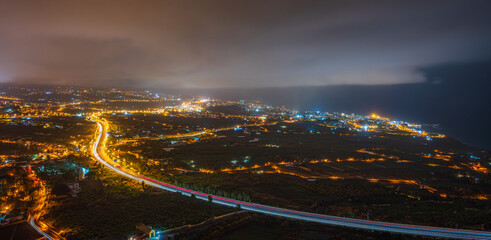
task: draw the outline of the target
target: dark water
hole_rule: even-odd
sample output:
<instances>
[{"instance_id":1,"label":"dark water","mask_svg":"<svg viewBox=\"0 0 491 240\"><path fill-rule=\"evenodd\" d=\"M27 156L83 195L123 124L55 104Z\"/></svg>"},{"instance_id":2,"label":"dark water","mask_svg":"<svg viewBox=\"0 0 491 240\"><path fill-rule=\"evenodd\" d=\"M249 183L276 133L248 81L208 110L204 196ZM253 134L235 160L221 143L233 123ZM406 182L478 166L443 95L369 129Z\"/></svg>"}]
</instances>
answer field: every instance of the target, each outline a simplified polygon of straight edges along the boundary
<instances>
[{"instance_id":1,"label":"dark water","mask_svg":"<svg viewBox=\"0 0 491 240\"><path fill-rule=\"evenodd\" d=\"M469 145L491 150L491 61L463 64L453 64L421 69L426 75L429 82L418 84L375 86L338 86L316 87L274 88L248 89L192 90L187 90L186 93L220 98L261 100L265 103L280 106L285 106L298 110L318 110L323 111L367 114L374 113L395 119L419 123L438 124L442 132L456 138Z\"/></svg>"}]
</instances>

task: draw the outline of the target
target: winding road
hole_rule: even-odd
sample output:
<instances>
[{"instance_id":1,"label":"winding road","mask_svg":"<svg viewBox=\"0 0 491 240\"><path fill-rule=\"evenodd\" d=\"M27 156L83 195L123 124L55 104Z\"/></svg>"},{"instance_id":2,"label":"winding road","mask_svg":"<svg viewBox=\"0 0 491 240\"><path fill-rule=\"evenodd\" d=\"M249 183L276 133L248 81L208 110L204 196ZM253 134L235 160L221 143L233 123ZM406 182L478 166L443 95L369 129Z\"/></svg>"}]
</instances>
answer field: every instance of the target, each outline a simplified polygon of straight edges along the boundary
<instances>
[{"instance_id":1,"label":"winding road","mask_svg":"<svg viewBox=\"0 0 491 240\"><path fill-rule=\"evenodd\" d=\"M39 221L39 219L41 216L41 212L46 203L46 198L47 194L46 191L46 187L42 184L44 183L40 183L40 187L44 190L41 197L38 201L38 205L35 207L33 215L29 215L28 222L34 229L48 240L56 240L63 239L61 236L52 229L51 229L45 224Z\"/></svg>"},{"instance_id":2,"label":"winding road","mask_svg":"<svg viewBox=\"0 0 491 240\"><path fill-rule=\"evenodd\" d=\"M159 181L134 173L129 172L123 169L119 166L114 166L105 152L107 136L106 130L108 126L101 121L96 119L89 120L96 122L98 126L97 138L93 145L92 152L95 158L105 166L121 175L167 191L183 193L183 195L190 196L194 195L197 199L208 201L210 196L213 203L233 207L239 206L243 209L266 214L288 218L338 226L369 230L383 231L404 234L409 234L423 236L438 237L458 239L491 239L491 232L444 228L404 224L376 221L365 220L318 214L307 212L291 210L252 203L211 195L183 188Z\"/></svg>"},{"instance_id":3,"label":"winding road","mask_svg":"<svg viewBox=\"0 0 491 240\"><path fill-rule=\"evenodd\" d=\"M39 233L44 236L47 240L56 240L53 238L37 226L34 220L34 217L30 217L28 221L31 226Z\"/></svg>"}]
</instances>

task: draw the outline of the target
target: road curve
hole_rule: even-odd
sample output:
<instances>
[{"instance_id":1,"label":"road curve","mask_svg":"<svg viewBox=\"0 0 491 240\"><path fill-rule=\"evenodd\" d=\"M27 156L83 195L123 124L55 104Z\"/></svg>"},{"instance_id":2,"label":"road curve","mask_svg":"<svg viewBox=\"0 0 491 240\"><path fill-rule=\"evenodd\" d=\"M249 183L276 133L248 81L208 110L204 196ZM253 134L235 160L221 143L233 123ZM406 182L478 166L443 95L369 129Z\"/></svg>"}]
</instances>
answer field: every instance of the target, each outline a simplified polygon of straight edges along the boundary
<instances>
[{"instance_id":1,"label":"road curve","mask_svg":"<svg viewBox=\"0 0 491 240\"><path fill-rule=\"evenodd\" d=\"M42 230L35 224L34 217L30 217L28 221L31 226L39 233L44 236L47 240L56 240L53 238L45 232Z\"/></svg>"},{"instance_id":2,"label":"road curve","mask_svg":"<svg viewBox=\"0 0 491 240\"><path fill-rule=\"evenodd\" d=\"M491 239L491 232L444 228L404 224L365 220L340 217L286 209L241 201L203 193L183 188L159 181L134 173L130 173L109 163L108 158L103 151L107 134L105 129L99 120L90 119L98 124L98 135L92 149L93 154L96 159L107 167L121 175L164 190L181 193L187 196L195 195L196 198L208 201L209 197L213 198L212 202L218 204L233 207L239 206L243 209L266 214L294 219L338 226L349 227L360 229L382 231L423 236L438 237L458 239ZM104 158L99 155L102 154Z\"/></svg>"}]
</instances>

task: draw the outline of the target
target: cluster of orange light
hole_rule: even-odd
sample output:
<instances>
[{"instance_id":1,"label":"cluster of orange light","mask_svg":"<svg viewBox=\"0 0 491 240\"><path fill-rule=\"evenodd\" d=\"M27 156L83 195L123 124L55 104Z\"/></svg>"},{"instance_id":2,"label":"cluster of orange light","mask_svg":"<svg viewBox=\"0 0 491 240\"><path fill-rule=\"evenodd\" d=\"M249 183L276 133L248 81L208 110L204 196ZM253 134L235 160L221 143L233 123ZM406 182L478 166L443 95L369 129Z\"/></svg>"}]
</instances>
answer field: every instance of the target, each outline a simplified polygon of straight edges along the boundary
<instances>
[{"instance_id":1,"label":"cluster of orange light","mask_svg":"<svg viewBox=\"0 0 491 240\"><path fill-rule=\"evenodd\" d=\"M19 101L23 100L22 99L14 97L2 96L0 96L0 99L5 100Z\"/></svg>"},{"instance_id":2,"label":"cluster of orange light","mask_svg":"<svg viewBox=\"0 0 491 240\"><path fill-rule=\"evenodd\" d=\"M406 160L398 160L398 162L407 163L411 163L414 161Z\"/></svg>"},{"instance_id":3,"label":"cluster of orange light","mask_svg":"<svg viewBox=\"0 0 491 240\"><path fill-rule=\"evenodd\" d=\"M215 171L206 169L200 169L200 172L205 173L211 174L215 173Z\"/></svg>"},{"instance_id":4,"label":"cluster of orange light","mask_svg":"<svg viewBox=\"0 0 491 240\"><path fill-rule=\"evenodd\" d=\"M394 184L403 184L416 185L420 187L422 189L424 189L432 193L434 193L438 190L436 189L420 183L414 180L398 179L381 179L373 178L369 178L365 180L367 180L374 183L379 182L383 182L385 181Z\"/></svg>"},{"instance_id":5,"label":"cluster of orange light","mask_svg":"<svg viewBox=\"0 0 491 240\"><path fill-rule=\"evenodd\" d=\"M312 164L321 163L330 163L331 161L327 159L322 159L320 160L312 160L308 162Z\"/></svg>"},{"instance_id":6,"label":"cluster of orange light","mask_svg":"<svg viewBox=\"0 0 491 240\"><path fill-rule=\"evenodd\" d=\"M489 196L484 194L479 194L475 195L469 196L464 196L464 198L476 199L481 200L488 200L489 198Z\"/></svg>"},{"instance_id":7,"label":"cluster of orange light","mask_svg":"<svg viewBox=\"0 0 491 240\"><path fill-rule=\"evenodd\" d=\"M327 175L322 176L316 175L308 175L296 172L290 171L281 170L278 166L273 166L271 167L275 170L274 173L276 173L285 174L300 177L306 179L330 179L335 180L342 179L342 177L340 176L334 176L330 175L326 176Z\"/></svg>"},{"instance_id":8,"label":"cluster of orange light","mask_svg":"<svg viewBox=\"0 0 491 240\"><path fill-rule=\"evenodd\" d=\"M477 172L486 173L484 174L488 173L488 169L480 164L481 163L477 163L477 164L471 166L471 169Z\"/></svg>"},{"instance_id":9,"label":"cluster of orange light","mask_svg":"<svg viewBox=\"0 0 491 240\"><path fill-rule=\"evenodd\" d=\"M426 164L426 165L434 167L442 166L442 165L431 163L430 163Z\"/></svg>"},{"instance_id":10,"label":"cluster of orange light","mask_svg":"<svg viewBox=\"0 0 491 240\"><path fill-rule=\"evenodd\" d=\"M440 151L436 149L434 150L435 154L432 156L427 156L425 157L431 158L438 159L446 161L450 161L452 157L451 155L454 154L450 152L446 154L442 151Z\"/></svg>"},{"instance_id":11,"label":"cluster of orange light","mask_svg":"<svg viewBox=\"0 0 491 240\"><path fill-rule=\"evenodd\" d=\"M462 169L462 167L455 165L451 165L453 166L449 166L450 168L457 169Z\"/></svg>"},{"instance_id":12,"label":"cluster of orange light","mask_svg":"<svg viewBox=\"0 0 491 240\"><path fill-rule=\"evenodd\" d=\"M356 152L363 153L371 155L379 156L384 158L391 159L398 159L398 157L396 156L391 155L387 156L386 154L378 153L372 152L374 151L369 151L365 149L359 149L357 150L356 151ZM379 150L381 149L376 149Z\"/></svg>"}]
</instances>

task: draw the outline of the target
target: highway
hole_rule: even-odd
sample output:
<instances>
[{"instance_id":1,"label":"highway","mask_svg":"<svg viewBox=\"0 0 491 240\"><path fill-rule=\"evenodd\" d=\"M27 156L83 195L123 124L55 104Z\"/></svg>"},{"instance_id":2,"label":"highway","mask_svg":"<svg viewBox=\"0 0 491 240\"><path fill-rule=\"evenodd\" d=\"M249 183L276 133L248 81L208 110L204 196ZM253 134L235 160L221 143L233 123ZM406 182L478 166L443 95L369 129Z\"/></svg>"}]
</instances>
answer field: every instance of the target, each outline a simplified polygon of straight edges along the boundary
<instances>
[{"instance_id":1,"label":"highway","mask_svg":"<svg viewBox=\"0 0 491 240\"><path fill-rule=\"evenodd\" d=\"M491 232L444 228L414 225L375 221L357 219L318 214L307 212L286 209L246 202L236 200L207 194L179 187L124 170L119 166L114 166L105 153L105 146L107 138L107 124L104 125L100 120L90 119L98 124L97 138L93 145L92 151L95 158L105 166L121 175L152 186L168 191L181 193L187 196L194 196L207 202L211 196L213 203L233 207L239 206L243 209L261 213L293 219L313 222L337 226L348 227L360 229L382 231L404 234L409 234L423 236L437 237L459 239L491 239Z\"/></svg>"}]
</instances>

